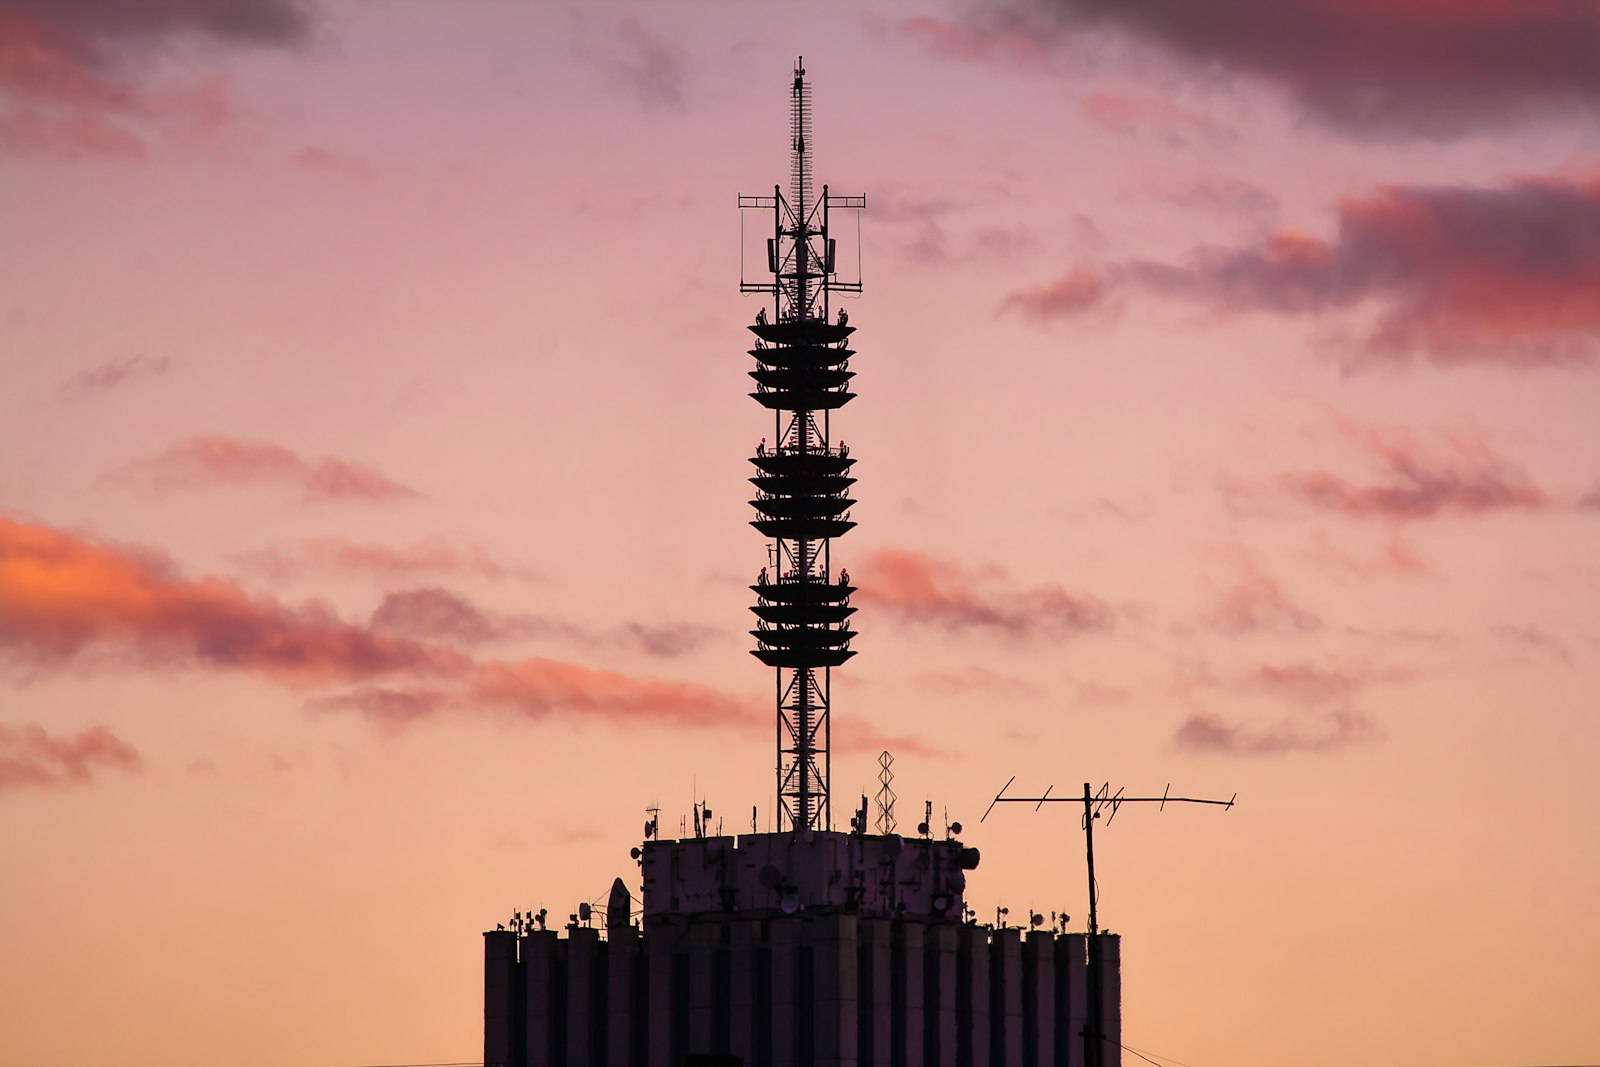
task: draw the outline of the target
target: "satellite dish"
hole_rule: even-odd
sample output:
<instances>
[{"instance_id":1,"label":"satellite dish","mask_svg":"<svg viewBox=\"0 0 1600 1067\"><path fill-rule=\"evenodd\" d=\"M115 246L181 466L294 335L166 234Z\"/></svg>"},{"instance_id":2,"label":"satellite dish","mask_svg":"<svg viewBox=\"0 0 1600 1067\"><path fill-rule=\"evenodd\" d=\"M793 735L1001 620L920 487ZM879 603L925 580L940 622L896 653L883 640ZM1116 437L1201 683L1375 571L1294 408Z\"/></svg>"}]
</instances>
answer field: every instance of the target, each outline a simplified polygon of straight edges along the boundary
<instances>
[{"instance_id":1,"label":"satellite dish","mask_svg":"<svg viewBox=\"0 0 1600 1067\"><path fill-rule=\"evenodd\" d=\"M1044 918L1042 914L1030 911L1030 924L1034 927L1038 927L1042 925L1044 921Z\"/></svg>"},{"instance_id":2,"label":"satellite dish","mask_svg":"<svg viewBox=\"0 0 1600 1067\"><path fill-rule=\"evenodd\" d=\"M758 875L758 880L761 886L770 890L777 889L782 881L782 872L773 865L769 864L762 867Z\"/></svg>"},{"instance_id":3,"label":"satellite dish","mask_svg":"<svg viewBox=\"0 0 1600 1067\"><path fill-rule=\"evenodd\" d=\"M783 894L780 903L780 907L783 913L787 915L795 914L799 910L800 902L798 895L795 891L791 890Z\"/></svg>"},{"instance_id":4,"label":"satellite dish","mask_svg":"<svg viewBox=\"0 0 1600 1067\"><path fill-rule=\"evenodd\" d=\"M885 854L891 858L898 856L902 850L904 843L903 838L896 834L889 834L884 839L884 846Z\"/></svg>"},{"instance_id":5,"label":"satellite dish","mask_svg":"<svg viewBox=\"0 0 1600 1067\"><path fill-rule=\"evenodd\" d=\"M979 849L967 847L961 849L958 859L959 866L964 870L972 870L978 867L981 857Z\"/></svg>"},{"instance_id":6,"label":"satellite dish","mask_svg":"<svg viewBox=\"0 0 1600 1067\"><path fill-rule=\"evenodd\" d=\"M578 907L578 914L580 921L587 922L592 918L592 909L590 904L586 903L580 903Z\"/></svg>"},{"instance_id":7,"label":"satellite dish","mask_svg":"<svg viewBox=\"0 0 1600 1067\"><path fill-rule=\"evenodd\" d=\"M637 861L642 857L642 851L637 847L635 847L630 850L630 856Z\"/></svg>"},{"instance_id":8,"label":"satellite dish","mask_svg":"<svg viewBox=\"0 0 1600 1067\"><path fill-rule=\"evenodd\" d=\"M958 821L951 824L949 828L951 832L956 835L961 834L963 829L961 823Z\"/></svg>"}]
</instances>

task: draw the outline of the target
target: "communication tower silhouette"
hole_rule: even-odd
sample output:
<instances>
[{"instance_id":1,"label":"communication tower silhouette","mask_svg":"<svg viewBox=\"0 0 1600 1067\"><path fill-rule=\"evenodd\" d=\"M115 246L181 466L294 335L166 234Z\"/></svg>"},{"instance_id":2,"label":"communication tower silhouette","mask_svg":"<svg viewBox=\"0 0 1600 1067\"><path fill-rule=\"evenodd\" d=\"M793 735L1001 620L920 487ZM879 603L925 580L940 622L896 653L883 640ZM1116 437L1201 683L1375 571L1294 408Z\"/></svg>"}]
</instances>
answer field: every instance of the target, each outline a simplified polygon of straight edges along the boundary
<instances>
[{"instance_id":1,"label":"communication tower silhouette","mask_svg":"<svg viewBox=\"0 0 1600 1067\"><path fill-rule=\"evenodd\" d=\"M764 568L752 591L758 595L755 656L775 670L778 829L831 829L831 671L853 656L850 597L854 590L843 570L836 579L832 567L832 541L856 526L849 520L852 459L844 442L834 445L832 414L852 400L848 312L832 317L833 294L862 291L862 280L844 281L837 274L837 243L830 230L832 211L865 207L865 196L837 196L813 186L810 90L802 63L796 62L791 93L791 162L789 195L775 184L772 196L739 196L740 209L772 212L772 236L766 240L767 281L741 281L741 291L769 296L771 313L764 306L750 329L756 339L753 399L773 413L773 446L761 445L750 462L757 468L754 528L773 540L767 556L777 573Z\"/></svg>"}]
</instances>

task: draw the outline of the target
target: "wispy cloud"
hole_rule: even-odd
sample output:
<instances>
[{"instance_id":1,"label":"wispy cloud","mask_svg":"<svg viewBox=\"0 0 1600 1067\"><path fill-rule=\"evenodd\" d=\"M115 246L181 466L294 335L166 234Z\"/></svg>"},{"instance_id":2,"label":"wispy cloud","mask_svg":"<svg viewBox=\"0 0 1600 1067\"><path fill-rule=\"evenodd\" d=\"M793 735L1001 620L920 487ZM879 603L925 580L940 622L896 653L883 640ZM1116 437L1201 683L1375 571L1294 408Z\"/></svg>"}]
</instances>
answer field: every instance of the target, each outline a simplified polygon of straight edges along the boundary
<instances>
[{"instance_id":1,"label":"wispy cloud","mask_svg":"<svg viewBox=\"0 0 1600 1067\"><path fill-rule=\"evenodd\" d=\"M1149 131L1171 137L1200 136L1214 138L1224 135L1225 130L1203 113L1175 101L1168 97L1108 90L1095 90L1077 98L1078 109L1086 119L1109 132L1127 134Z\"/></svg>"},{"instance_id":2,"label":"wispy cloud","mask_svg":"<svg viewBox=\"0 0 1600 1067\"><path fill-rule=\"evenodd\" d=\"M1366 715L1347 709L1340 709L1314 715L1286 719L1267 725L1229 722L1214 714L1204 713L1191 716L1180 725L1175 737L1177 746L1184 750L1232 755L1252 755L1273 756L1299 752L1332 752L1378 739L1379 731Z\"/></svg>"},{"instance_id":3,"label":"wispy cloud","mask_svg":"<svg viewBox=\"0 0 1600 1067\"><path fill-rule=\"evenodd\" d=\"M81 400L96 394L111 391L143 378L161 377L170 369L170 360L166 357L149 357L141 354L128 357L119 357L78 373L64 383L60 391L61 398L70 401Z\"/></svg>"},{"instance_id":4,"label":"wispy cloud","mask_svg":"<svg viewBox=\"0 0 1600 1067\"><path fill-rule=\"evenodd\" d=\"M927 672L917 675L915 681L921 687L932 691L963 694L974 693L996 696L1031 697L1041 695L1044 691L1035 684L1018 677L978 666L971 666L963 669Z\"/></svg>"},{"instance_id":5,"label":"wispy cloud","mask_svg":"<svg viewBox=\"0 0 1600 1067\"><path fill-rule=\"evenodd\" d=\"M1035 34L1000 23L956 20L920 15L892 21L875 15L868 15L863 18L869 31L878 35L898 38L937 58L972 63L998 64L1009 68L1040 69L1048 67L1051 57L1045 42Z\"/></svg>"},{"instance_id":6,"label":"wispy cloud","mask_svg":"<svg viewBox=\"0 0 1600 1067\"><path fill-rule=\"evenodd\" d=\"M131 772L141 770L142 760L137 750L105 726L97 726L69 736L54 736L37 724L16 726L0 724L0 792L27 787L57 788L90 784L101 770Z\"/></svg>"},{"instance_id":7,"label":"wispy cloud","mask_svg":"<svg viewBox=\"0 0 1600 1067\"><path fill-rule=\"evenodd\" d=\"M1238 565L1236 577L1223 589L1203 619L1210 627L1225 634L1238 635L1266 632L1312 632L1322 629L1323 621L1319 616L1295 603L1276 581L1251 562L1242 560Z\"/></svg>"},{"instance_id":8,"label":"wispy cloud","mask_svg":"<svg viewBox=\"0 0 1600 1067\"><path fill-rule=\"evenodd\" d=\"M505 616L483 610L461 595L439 587L431 587L388 594L373 612L369 626L376 631L425 640L437 640L470 646L524 635L538 630L537 620Z\"/></svg>"},{"instance_id":9,"label":"wispy cloud","mask_svg":"<svg viewBox=\"0 0 1600 1067\"><path fill-rule=\"evenodd\" d=\"M363 155L313 145L301 147L288 157L290 162L295 168L308 173L365 182L373 179L374 172L370 161Z\"/></svg>"},{"instance_id":10,"label":"wispy cloud","mask_svg":"<svg viewBox=\"0 0 1600 1067\"><path fill-rule=\"evenodd\" d=\"M1115 623L1112 608L1092 596L1070 594L1057 585L1022 586L1012 582L1004 571L994 566L977 572L956 563L909 550L883 549L871 553L855 576L861 586L854 598L859 604L908 623L931 625L953 631L987 630L1017 636L1044 634L1059 636L1075 633L1110 631Z\"/></svg>"},{"instance_id":11,"label":"wispy cloud","mask_svg":"<svg viewBox=\"0 0 1600 1067\"><path fill-rule=\"evenodd\" d=\"M1106 35L1144 42L1190 63L1197 75L1221 66L1277 86L1288 94L1308 117L1356 136L1435 138L1504 127L1544 115L1592 112L1600 102L1600 23L1585 0L1459 0L1447 3L1384 3L1362 0L1207 0L1201 18L1192 4L1167 0L1017 0L1006 4L977 6L963 24L941 27L928 50L955 59L1013 65L1022 57L993 42L1027 39L1030 56L1076 38ZM1114 45L1101 41L1102 54Z\"/></svg>"},{"instance_id":12,"label":"wispy cloud","mask_svg":"<svg viewBox=\"0 0 1600 1067\"><path fill-rule=\"evenodd\" d=\"M1189 175L1155 174L1143 182L1141 191L1146 195L1182 207L1212 213L1234 213L1242 215L1257 215L1275 211L1280 207L1279 198L1264 186L1238 177L1214 174Z\"/></svg>"},{"instance_id":13,"label":"wispy cloud","mask_svg":"<svg viewBox=\"0 0 1600 1067\"><path fill-rule=\"evenodd\" d=\"M1014 310L1025 317L1041 322L1106 310L1111 292L1110 283L1105 273L1093 267L1084 266L1075 268L1052 280L1036 286L1018 289L1007 295L998 309L1002 312Z\"/></svg>"},{"instance_id":14,"label":"wispy cloud","mask_svg":"<svg viewBox=\"0 0 1600 1067\"><path fill-rule=\"evenodd\" d=\"M611 20L597 20L585 26L576 49L579 56L594 65L609 85L625 89L647 110L683 112L687 106L686 90L688 63L681 44L663 32L630 16L624 16Z\"/></svg>"},{"instance_id":15,"label":"wispy cloud","mask_svg":"<svg viewBox=\"0 0 1600 1067\"><path fill-rule=\"evenodd\" d=\"M1491 627L1491 631L1495 637L1503 642L1545 652L1569 665L1573 663L1573 656L1570 647L1556 636L1537 624L1522 624L1500 623Z\"/></svg>"},{"instance_id":16,"label":"wispy cloud","mask_svg":"<svg viewBox=\"0 0 1600 1067\"><path fill-rule=\"evenodd\" d=\"M0 148L19 153L46 154L72 159L138 160L147 156L152 135L176 131L207 132L233 121L237 111L229 80L216 74L198 74L186 80L153 79L150 60L182 46L298 48L310 39L314 23L308 6L295 0L162 0L158 3L129 3L124 0L74 0L70 4L39 0L0 0Z\"/></svg>"},{"instance_id":17,"label":"wispy cloud","mask_svg":"<svg viewBox=\"0 0 1600 1067\"><path fill-rule=\"evenodd\" d=\"M1257 311L1289 315L1353 315L1369 306L1376 309L1376 326L1359 336L1347 329L1322 344L1349 369L1402 365L1422 358L1442 367L1479 363L1530 369L1594 361L1600 348L1600 180L1525 176L1497 186L1391 186L1337 204L1337 234L1330 240L1285 227L1256 245L1197 248L1185 263L1134 261L1075 267L1056 280L1014 292L1003 304L1041 321L1115 308L1112 296L1130 288L1193 301L1221 313Z\"/></svg>"},{"instance_id":18,"label":"wispy cloud","mask_svg":"<svg viewBox=\"0 0 1600 1067\"><path fill-rule=\"evenodd\" d=\"M195 489L219 486L282 486L300 489L307 500L330 501L390 502L419 496L416 490L399 483L373 466L337 458L310 460L285 447L268 442L207 435L178 442L159 455L124 466L106 475L112 481L162 490Z\"/></svg>"},{"instance_id":19,"label":"wispy cloud","mask_svg":"<svg viewBox=\"0 0 1600 1067\"><path fill-rule=\"evenodd\" d=\"M512 660L482 659L438 642L344 622L328 608L315 602L296 605L249 593L224 579L185 579L169 559L146 550L102 542L40 524L0 518L0 661L34 674L114 667L156 672L205 669L245 673L306 692L314 709L352 711L391 727L452 712L459 714L511 713L528 718L562 716L618 722L661 722L684 726L742 727L759 719L748 701L703 685L648 678L539 657ZM470 627L477 621L470 606L435 597L423 605L437 611L432 630Z\"/></svg>"},{"instance_id":20,"label":"wispy cloud","mask_svg":"<svg viewBox=\"0 0 1600 1067\"><path fill-rule=\"evenodd\" d=\"M914 263L932 266L1014 261L1038 247L1038 239L1027 225L971 224L962 220L961 215L976 204L992 200L999 194L992 188L970 201L939 197L925 197L891 180L874 202L874 221L887 229L898 253Z\"/></svg>"},{"instance_id":21,"label":"wispy cloud","mask_svg":"<svg viewBox=\"0 0 1600 1067\"><path fill-rule=\"evenodd\" d=\"M386 580L409 579L426 575L470 575L492 579L511 577L528 579L536 576L530 570L504 564L481 546L435 538L398 546L354 542L338 538L317 538L289 547L276 547L244 553L234 557L235 562L249 571L282 580L304 574L370 574Z\"/></svg>"},{"instance_id":22,"label":"wispy cloud","mask_svg":"<svg viewBox=\"0 0 1600 1067\"><path fill-rule=\"evenodd\" d=\"M1468 516L1500 511L1533 511L1549 506L1547 495L1521 470L1495 453L1481 433L1459 430L1423 434L1411 428L1384 428L1337 417L1333 423L1340 435L1380 468L1384 480L1361 482L1318 469L1283 473L1276 480L1277 490L1312 508L1358 519L1379 519L1400 522L1454 515Z\"/></svg>"}]
</instances>

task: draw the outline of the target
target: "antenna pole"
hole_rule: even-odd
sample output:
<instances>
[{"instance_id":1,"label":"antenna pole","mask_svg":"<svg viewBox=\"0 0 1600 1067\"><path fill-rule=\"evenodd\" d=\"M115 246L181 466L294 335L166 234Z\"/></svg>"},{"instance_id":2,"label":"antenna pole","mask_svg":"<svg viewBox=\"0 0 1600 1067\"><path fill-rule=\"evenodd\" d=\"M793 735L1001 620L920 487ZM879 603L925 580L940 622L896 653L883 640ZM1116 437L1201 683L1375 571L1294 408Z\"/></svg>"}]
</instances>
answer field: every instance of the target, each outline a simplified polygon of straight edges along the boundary
<instances>
[{"instance_id":1,"label":"antenna pole","mask_svg":"<svg viewBox=\"0 0 1600 1067\"><path fill-rule=\"evenodd\" d=\"M1093 810L1093 797L1090 783L1085 782L1083 794L1084 811L1083 824L1085 835L1089 901L1088 975L1088 1015L1083 1033L1086 1067L1101 1067L1101 979L1099 934L1097 919L1097 888L1095 876L1093 844L1093 825L1098 813Z\"/></svg>"}]
</instances>

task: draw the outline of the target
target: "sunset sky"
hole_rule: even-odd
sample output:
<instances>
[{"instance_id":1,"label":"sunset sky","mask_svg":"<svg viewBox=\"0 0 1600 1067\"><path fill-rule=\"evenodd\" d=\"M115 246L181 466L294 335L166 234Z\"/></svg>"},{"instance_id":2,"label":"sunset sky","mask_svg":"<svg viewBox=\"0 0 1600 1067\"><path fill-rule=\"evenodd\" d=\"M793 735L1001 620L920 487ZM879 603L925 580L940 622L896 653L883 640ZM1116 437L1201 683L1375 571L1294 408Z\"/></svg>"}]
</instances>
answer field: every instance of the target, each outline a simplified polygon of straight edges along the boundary
<instances>
[{"instance_id":1,"label":"sunset sky","mask_svg":"<svg viewBox=\"0 0 1600 1067\"><path fill-rule=\"evenodd\" d=\"M1240 797L1237 808L1126 809L1095 838L1103 925L1124 936L1124 1040L1159 1061L1205 1067L1600 1063L1600 2L1587 0L1016 0L988 3L0 0L0 1063L316 1067L480 1059L482 931L528 907L563 917L625 876L649 805L672 836L697 798L738 831L773 811L772 673L750 656L749 585L766 556L750 510L749 458L771 420L752 400L737 198L787 180L789 68L801 53L814 86L816 175L837 193L862 194L855 400L833 422L858 462L856 529L833 548L859 587L857 657L834 675L835 822L876 786L878 752L893 751L901 829L946 812L984 856L968 892L977 913L1086 912L1081 833L1071 808L983 810L1000 786Z\"/></svg>"}]
</instances>

